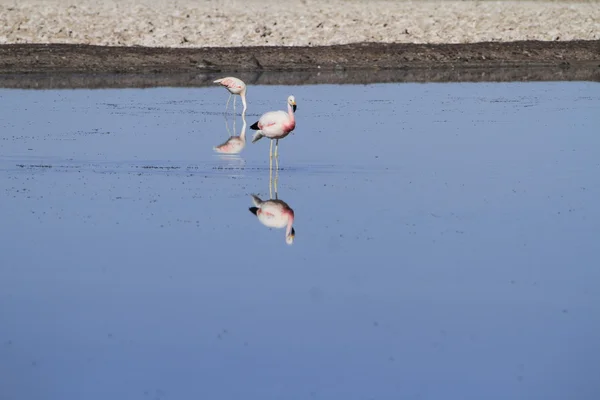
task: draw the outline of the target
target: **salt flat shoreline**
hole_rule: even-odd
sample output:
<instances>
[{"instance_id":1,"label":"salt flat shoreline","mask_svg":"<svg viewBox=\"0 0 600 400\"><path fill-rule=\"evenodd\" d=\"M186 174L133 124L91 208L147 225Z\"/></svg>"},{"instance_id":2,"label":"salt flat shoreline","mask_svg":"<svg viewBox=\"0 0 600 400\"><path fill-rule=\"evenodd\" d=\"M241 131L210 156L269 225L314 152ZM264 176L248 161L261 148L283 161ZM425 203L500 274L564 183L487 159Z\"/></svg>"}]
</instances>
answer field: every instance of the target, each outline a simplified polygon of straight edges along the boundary
<instances>
[{"instance_id":1,"label":"salt flat shoreline","mask_svg":"<svg viewBox=\"0 0 600 400\"><path fill-rule=\"evenodd\" d=\"M157 76L176 75L180 77L194 75L209 76L213 74L312 71L318 82L335 82L345 74L358 83L410 79L418 81L425 79L460 80L467 76L471 79L544 79L555 80L568 79L597 80L600 62L600 1L479 1L473 0L453 1L333 0L329 1L299 0L292 6L285 2L270 0L106 0L101 2L89 0L0 0L0 75L3 82L14 82L13 77L24 74L40 76L75 74L111 76L122 74L145 76L143 82L157 81ZM287 73L288 82L293 85L299 75ZM39 82L31 82L23 84L34 86ZM120 80L100 78L106 82Z\"/></svg>"},{"instance_id":2,"label":"salt flat shoreline","mask_svg":"<svg viewBox=\"0 0 600 400\"><path fill-rule=\"evenodd\" d=\"M401 0L298 0L290 1L266 0L0 0L0 44L80 44L110 46L130 46L184 48L274 46L322 46L368 42L434 44L492 42L600 40L600 2L589 0L538 0L534 1L484 0L405 1Z\"/></svg>"}]
</instances>

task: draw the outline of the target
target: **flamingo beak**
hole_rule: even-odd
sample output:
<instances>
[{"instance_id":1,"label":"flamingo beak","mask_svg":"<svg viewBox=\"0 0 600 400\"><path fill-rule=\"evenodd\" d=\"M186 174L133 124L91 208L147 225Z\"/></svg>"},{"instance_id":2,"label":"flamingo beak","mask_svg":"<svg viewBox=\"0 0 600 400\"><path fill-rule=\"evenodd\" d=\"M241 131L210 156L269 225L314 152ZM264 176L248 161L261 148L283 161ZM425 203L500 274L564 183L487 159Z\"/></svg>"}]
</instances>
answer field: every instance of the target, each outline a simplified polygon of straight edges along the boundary
<instances>
[{"instance_id":1,"label":"flamingo beak","mask_svg":"<svg viewBox=\"0 0 600 400\"><path fill-rule=\"evenodd\" d=\"M297 106L295 102L293 102L292 105L293 112L295 112L297 108Z\"/></svg>"},{"instance_id":2,"label":"flamingo beak","mask_svg":"<svg viewBox=\"0 0 600 400\"><path fill-rule=\"evenodd\" d=\"M293 227L292 230L289 236L286 237L286 243L289 245L293 244L293 241L295 237L295 231Z\"/></svg>"}]
</instances>

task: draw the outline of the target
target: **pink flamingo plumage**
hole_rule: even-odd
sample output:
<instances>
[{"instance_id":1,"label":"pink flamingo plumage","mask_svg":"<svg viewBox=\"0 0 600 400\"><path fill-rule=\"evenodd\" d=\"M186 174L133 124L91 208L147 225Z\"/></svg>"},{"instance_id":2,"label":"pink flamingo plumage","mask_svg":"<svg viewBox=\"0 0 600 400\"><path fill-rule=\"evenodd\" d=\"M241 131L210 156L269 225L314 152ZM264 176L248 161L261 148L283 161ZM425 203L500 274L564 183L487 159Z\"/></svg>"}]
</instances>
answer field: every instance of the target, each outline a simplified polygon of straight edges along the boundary
<instances>
[{"instance_id":1,"label":"pink flamingo plumage","mask_svg":"<svg viewBox=\"0 0 600 400\"><path fill-rule=\"evenodd\" d=\"M271 139L270 154L270 165L272 165L272 150L273 140L277 141L276 142L275 157L277 161L278 153L278 143L279 139L285 138L288 134L294 130L296 125L295 116L295 112L297 107L294 95L290 95L287 100L288 108L287 114L285 111L271 111L262 115L258 121L251 125L251 129L257 130L252 139L252 144L264 137Z\"/></svg>"},{"instance_id":2,"label":"pink flamingo plumage","mask_svg":"<svg viewBox=\"0 0 600 400\"><path fill-rule=\"evenodd\" d=\"M244 115L247 109L246 98L247 87L245 83L241 79L233 77L227 77L215 80L213 83L217 83L224 87L228 90L230 94L226 104L226 113L227 111L228 105L232 95L238 95L242 98L243 108L242 114ZM234 97L233 107L234 109L234 115L235 113L235 108L236 98Z\"/></svg>"},{"instance_id":3,"label":"pink flamingo plumage","mask_svg":"<svg viewBox=\"0 0 600 400\"><path fill-rule=\"evenodd\" d=\"M245 117L242 113L243 126L239 136L231 136L223 143L213 148L217 153L228 154L237 154L242 151L246 144L246 140L245 136L246 132L246 126L247 126ZM234 130L235 128L235 121L234 123Z\"/></svg>"},{"instance_id":4,"label":"pink flamingo plumage","mask_svg":"<svg viewBox=\"0 0 600 400\"><path fill-rule=\"evenodd\" d=\"M292 225L294 221L294 211L290 208L288 204L281 200L274 199L263 201L257 195L251 194L255 207L250 208L251 212L258 217L259 221L264 225L270 228L281 228L286 227L286 231L285 235L287 244L292 245L295 235L295 230Z\"/></svg>"}]
</instances>

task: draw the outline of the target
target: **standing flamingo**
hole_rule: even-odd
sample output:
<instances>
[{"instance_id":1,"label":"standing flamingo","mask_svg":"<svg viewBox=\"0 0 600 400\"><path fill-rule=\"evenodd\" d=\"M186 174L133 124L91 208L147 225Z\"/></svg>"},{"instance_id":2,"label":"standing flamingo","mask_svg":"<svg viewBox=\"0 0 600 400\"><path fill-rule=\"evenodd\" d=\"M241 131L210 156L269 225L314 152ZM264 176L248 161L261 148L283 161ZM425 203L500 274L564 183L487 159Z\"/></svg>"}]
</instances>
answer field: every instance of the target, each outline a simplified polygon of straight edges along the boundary
<instances>
[{"instance_id":1,"label":"standing flamingo","mask_svg":"<svg viewBox=\"0 0 600 400\"><path fill-rule=\"evenodd\" d=\"M271 139L270 152L270 168L272 168L272 152L273 138L276 142L275 157L277 163L278 151L278 140L284 138L292 131L293 131L296 125L294 114L297 108L295 98L292 94L287 98L288 112L282 111L271 111L262 115L258 121L251 125L251 129L258 130L254 135L252 139L252 144L264 137Z\"/></svg>"},{"instance_id":2,"label":"standing flamingo","mask_svg":"<svg viewBox=\"0 0 600 400\"><path fill-rule=\"evenodd\" d=\"M264 201L252 193L253 204L256 206L249 209L253 214L257 216L260 222L264 225L270 228L281 228L286 227L286 234L285 232L286 243L290 245L292 244L295 236L295 230L292 225L294 221L294 211L290 208L288 204L281 200L275 199Z\"/></svg>"},{"instance_id":3,"label":"standing flamingo","mask_svg":"<svg viewBox=\"0 0 600 400\"><path fill-rule=\"evenodd\" d=\"M225 112L227 112L228 105L232 95L238 95L242 98L243 108L242 114L244 115L246 111L247 107L246 100L246 93L247 89L246 85L243 81L238 78L232 77L227 77L215 80L213 83L217 83L225 87L230 93L226 104L226 108ZM235 108L236 98L234 97L233 107L234 109L234 115L235 113Z\"/></svg>"}]
</instances>

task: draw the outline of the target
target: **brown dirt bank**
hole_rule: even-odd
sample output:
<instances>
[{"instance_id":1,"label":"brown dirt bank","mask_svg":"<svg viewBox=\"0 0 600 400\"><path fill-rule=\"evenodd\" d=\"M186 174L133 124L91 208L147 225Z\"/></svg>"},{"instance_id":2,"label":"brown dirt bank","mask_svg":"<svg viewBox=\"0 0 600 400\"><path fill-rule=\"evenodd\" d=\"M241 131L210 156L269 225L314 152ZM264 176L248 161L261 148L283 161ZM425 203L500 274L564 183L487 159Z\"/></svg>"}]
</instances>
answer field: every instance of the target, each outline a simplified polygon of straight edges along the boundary
<instances>
[{"instance_id":1,"label":"brown dirt bank","mask_svg":"<svg viewBox=\"0 0 600 400\"><path fill-rule=\"evenodd\" d=\"M133 86L153 85L144 82L154 81L161 85L204 85L216 75L235 73L253 83L274 81L289 84L312 83L364 83L394 81L511 80L599 80L600 64L600 41L548 42L535 41L474 43L470 44L386 44L374 43L313 47L255 47L190 49L184 48L114 47L82 45L52 45L20 44L0 45L0 81L4 87L12 86L11 81L15 76L23 74L37 74L35 79L42 83L51 76L76 85L83 75L93 79L86 85L126 85L128 78ZM77 77L65 78L69 74L84 74ZM126 79L114 78L122 74L128 74ZM273 74L278 71L288 74Z\"/></svg>"}]
</instances>

